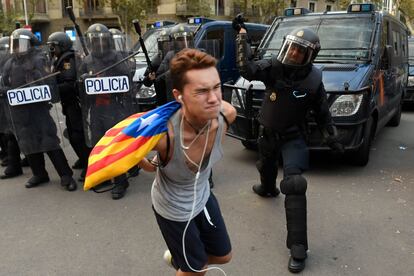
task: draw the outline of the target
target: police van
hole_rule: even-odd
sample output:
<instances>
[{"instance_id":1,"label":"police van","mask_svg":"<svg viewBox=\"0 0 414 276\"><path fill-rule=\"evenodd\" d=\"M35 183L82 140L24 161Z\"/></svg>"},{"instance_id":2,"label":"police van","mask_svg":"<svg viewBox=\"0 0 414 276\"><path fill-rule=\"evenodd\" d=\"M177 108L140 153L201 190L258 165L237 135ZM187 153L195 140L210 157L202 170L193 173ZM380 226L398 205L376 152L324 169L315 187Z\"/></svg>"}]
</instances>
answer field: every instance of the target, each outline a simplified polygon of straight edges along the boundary
<instances>
[{"instance_id":1,"label":"police van","mask_svg":"<svg viewBox=\"0 0 414 276\"><path fill-rule=\"evenodd\" d=\"M222 83L230 81L236 81L240 76L239 72L236 65L236 47L235 40L236 34L232 27L231 21L219 21L202 17L194 17L188 19L186 24L194 33L194 43L195 47L204 49L210 54L216 57L218 61L217 67L219 72ZM147 108L155 106L156 100L154 87L146 87L142 85L137 93L138 103ZM252 40L252 44L258 46L266 31L270 25L250 23L245 24L251 35ZM158 51L156 40L158 36L153 35L145 42L147 49L151 49L152 54ZM137 58L141 60L137 66L142 68L136 76L142 81L144 72L146 68L146 64L144 56L140 57L140 53ZM163 28L171 28L176 25L170 25ZM152 43L147 43L151 38Z\"/></svg>"},{"instance_id":2,"label":"police van","mask_svg":"<svg viewBox=\"0 0 414 276\"><path fill-rule=\"evenodd\" d=\"M331 113L338 131L339 137L350 157L350 161L356 165L364 166L368 163L371 143L377 132L386 125L398 126L400 122L401 110L408 74L408 30L404 24L386 12L376 11L374 4L351 4L346 11L313 13L303 8L290 8L285 10L284 16L275 19L259 46L258 53L259 57L268 58L278 53L285 35L299 27L313 29L320 37L321 49L313 64L323 72L323 82L326 90ZM223 97L236 107L238 115L227 134L242 141L246 148L253 148L257 145L258 127L257 117L264 94L264 83L257 81L250 81L240 78L235 85L225 85ZM310 113L306 129L308 145L311 150L329 150Z\"/></svg>"},{"instance_id":3,"label":"police van","mask_svg":"<svg viewBox=\"0 0 414 276\"><path fill-rule=\"evenodd\" d=\"M414 104L414 37L409 37L408 41L409 57L409 73L407 86L405 95L404 99L404 103L410 104Z\"/></svg>"}]
</instances>

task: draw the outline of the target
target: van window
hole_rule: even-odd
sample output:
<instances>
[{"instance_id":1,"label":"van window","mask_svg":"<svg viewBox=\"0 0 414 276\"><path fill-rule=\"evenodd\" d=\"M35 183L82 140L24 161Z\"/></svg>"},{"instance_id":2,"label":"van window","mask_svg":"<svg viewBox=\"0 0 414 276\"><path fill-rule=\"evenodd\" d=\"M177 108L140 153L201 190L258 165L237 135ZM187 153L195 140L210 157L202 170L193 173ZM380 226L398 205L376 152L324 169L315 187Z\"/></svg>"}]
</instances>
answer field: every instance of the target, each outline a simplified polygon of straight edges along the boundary
<instances>
[{"instance_id":1,"label":"van window","mask_svg":"<svg viewBox=\"0 0 414 276\"><path fill-rule=\"evenodd\" d=\"M400 37L402 54L403 57L407 57L407 55L406 48L407 50L406 43L406 39L405 39L403 34L400 33Z\"/></svg>"},{"instance_id":2,"label":"van window","mask_svg":"<svg viewBox=\"0 0 414 276\"><path fill-rule=\"evenodd\" d=\"M414 64L414 39L409 39L408 44L408 50L409 48L408 52L409 56L410 64Z\"/></svg>"},{"instance_id":3,"label":"van window","mask_svg":"<svg viewBox=\"0 0 414 276\"><path fill-rule=\"evenodd\" d=\"M223 56L224 42L224 30L211 30L210 32L209 30L203 39L204 40L216 40L219 44L220 53L219 53L221 58Z\"/></svg>"},{"instance_id":4,"label":"van window","mask_svg":"<svg viewBox=\"0 0 414 276\"><path fill-rule=\"evenodd\" d=\"M374 23L370 17L352 18L336 18L332 17L319 19L321 18L307 18L303 20L288 21L281 21L272 35L265 43L264 48L264 56L278 53L285 35L298 28L308 28L316 32L319 36L321 45L321 49L316 60L352 60L352 61L369 59L369 49L374 27Z\"/></svg>"},{"instance_id":5,"label":"van window","mask_svg":"<svg viewBox=\"0 0 414 276\"><path fill-rule=\"evenodd\" d=\"M400 42L400 37L398 32L394 30L392 32L393 44L394 52L395 56L399 56Z\"/></svg>"},{"instance_id":6,"label":"van window","mask_svg":"<svg viewBox=\"0 0 414 276\"><path fill-rule=\"evenodd\" d=\"M266 30L256 30L252 29L254 30L249 30L249 37L251 40L251 44L252 46L256 46L260 44L261 39L262 39L264 34Z\"/></svg>"}]
</instances>

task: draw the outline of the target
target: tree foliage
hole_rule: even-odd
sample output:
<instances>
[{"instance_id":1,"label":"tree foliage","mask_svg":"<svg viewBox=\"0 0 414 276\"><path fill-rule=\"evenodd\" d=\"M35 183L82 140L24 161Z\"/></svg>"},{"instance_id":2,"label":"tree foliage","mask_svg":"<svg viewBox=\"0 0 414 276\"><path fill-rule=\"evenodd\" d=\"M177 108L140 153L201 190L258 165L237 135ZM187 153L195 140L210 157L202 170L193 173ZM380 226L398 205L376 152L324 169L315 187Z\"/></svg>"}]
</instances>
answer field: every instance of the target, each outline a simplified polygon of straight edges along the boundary
<instances>
[{"instance_id":1,"label":"tree foliage","mask_svg":"<svg viewBox=\"0 0 414 276\"><path fill-rule=\"evenodd\" d=\"M283 14L283 10L287 7L286 1L282 0L234 0L233 2L236 6L240 7L240 12L244 13L247 16L259 16L263 19L261 21L264 23L270 23L275 16L279 16ZM261 11L258 15L253 13L253 7Z\"/></svg>"},{"instance_id":2,"label":"tree foliage","mask_svg":"<svg viewBox=\"0 0 414 276\"><path fill-rule=\"evenodd\" d=\"M146 18L146 16L149 12L148 10L152 8L151 4L155 6L154 1L148 0L105 0L111 6L113 13L119 16L121 22L120 22L124 30L128 33L131 26L131 22L133 19L137 19L141 20Z\"/></svg>"}]
</instances>

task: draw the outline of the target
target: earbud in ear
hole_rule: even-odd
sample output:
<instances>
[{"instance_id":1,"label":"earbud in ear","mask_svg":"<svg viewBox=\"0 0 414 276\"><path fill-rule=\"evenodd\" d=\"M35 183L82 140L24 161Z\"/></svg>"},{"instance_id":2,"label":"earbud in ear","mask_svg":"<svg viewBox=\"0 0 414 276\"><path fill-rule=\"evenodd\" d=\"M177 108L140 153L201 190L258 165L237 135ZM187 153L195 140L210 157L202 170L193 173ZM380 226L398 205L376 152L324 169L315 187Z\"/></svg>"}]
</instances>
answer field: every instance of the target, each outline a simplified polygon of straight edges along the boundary
<instances>
[{"instance_id":1,"label":"earbud in ear","mask_svg":"<svg viewBox=\"0 0 414 276\"><path fill-rule=\"evenodd\" d=\"M182 95L179 95L178 97L178 101L181 102L182 102Z\"/></svg>"}]
</instances>

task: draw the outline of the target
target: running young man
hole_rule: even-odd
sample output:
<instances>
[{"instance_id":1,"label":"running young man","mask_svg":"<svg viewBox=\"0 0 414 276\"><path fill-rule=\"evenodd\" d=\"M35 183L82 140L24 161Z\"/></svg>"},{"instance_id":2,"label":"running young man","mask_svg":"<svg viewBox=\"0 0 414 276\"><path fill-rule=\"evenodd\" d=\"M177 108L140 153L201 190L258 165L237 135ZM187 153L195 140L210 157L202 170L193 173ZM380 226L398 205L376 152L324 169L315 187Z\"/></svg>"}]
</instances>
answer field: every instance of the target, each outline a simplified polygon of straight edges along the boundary
<instances>
[{"instance_id":1,"label":"running young man","mask_svg":"<svg viewBox=\"0 0 414 276\"><path fill-rule=\"evenodd\" d=\"M183 105L170 119L168 123L168 134L162 137L154 149L159 153L156 157L157 163L145 159L138 164L145 170L157 172L152 188L152 202L157 222L168 247L165 256L172 256L171 264L177 269L176 275L184 276L197 275L204 275L206 266L212 264L223 264L229 262L231 258L231 244L217 200L210 190L208 178L213 165L223 157L222 141L229 123L233 122L237 113L229 103L222 101L221 84L218 72L216 68L216 60L211 56L196 49L184 49L173 58L170 65L174 98ZM183 243L183 234L185 238Z\"/></svg>"}]
</instances>

